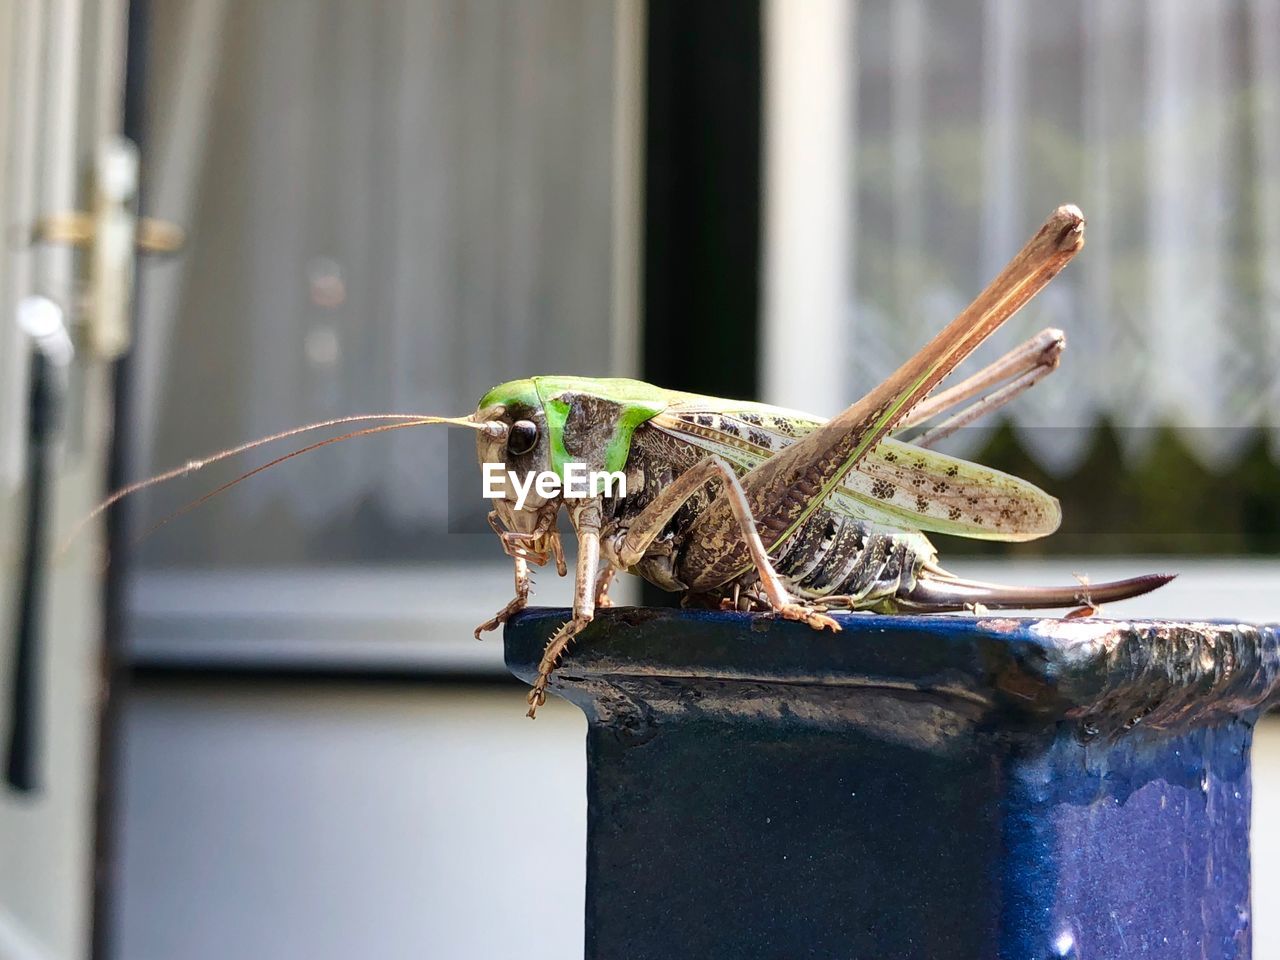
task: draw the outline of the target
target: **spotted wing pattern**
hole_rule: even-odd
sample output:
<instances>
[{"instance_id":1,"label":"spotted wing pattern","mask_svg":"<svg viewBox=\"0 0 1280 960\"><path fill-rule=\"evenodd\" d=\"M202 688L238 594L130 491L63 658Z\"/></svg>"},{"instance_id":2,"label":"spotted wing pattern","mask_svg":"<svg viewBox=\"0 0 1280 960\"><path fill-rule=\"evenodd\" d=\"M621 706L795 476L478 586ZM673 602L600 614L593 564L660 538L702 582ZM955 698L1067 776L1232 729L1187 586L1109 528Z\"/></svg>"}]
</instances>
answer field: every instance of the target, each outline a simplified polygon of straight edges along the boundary
<instances>
[{"instance_id":1,"label":"spotted wing pattern","mask_svg":"<svg viewBox=\"0 0 1280 960\"><path fill-rule=\"evenodd\" d=\"M993 469L887 437L854 467L827 505L831 509L872 523L976 539L1012 541L1032 540L1054 532L1062 518L1058 501L1027 481ZM653 427L677 436L747 471L824 422L818 417L766 405L699 397L674 403L650 422Z\"/></svg>"}]
</instances>

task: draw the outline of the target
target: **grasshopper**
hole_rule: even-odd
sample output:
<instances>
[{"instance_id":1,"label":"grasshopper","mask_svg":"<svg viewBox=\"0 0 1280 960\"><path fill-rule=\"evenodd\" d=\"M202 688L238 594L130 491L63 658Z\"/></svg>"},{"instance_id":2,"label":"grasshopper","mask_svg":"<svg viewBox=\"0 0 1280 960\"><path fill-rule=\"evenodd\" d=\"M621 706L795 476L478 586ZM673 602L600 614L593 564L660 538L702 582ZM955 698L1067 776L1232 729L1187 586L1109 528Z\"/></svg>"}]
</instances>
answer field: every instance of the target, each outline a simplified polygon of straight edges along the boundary
<instances>
[{"instance_id":1,"label":"grasshopper","mask_svg":"<svg viewBox=\"0 0 1280 960\"><path fill-rule=\"evenodd\" d=\"M618 571L633 573L693 604L765 611L821 629L841 629L827 611L934 612L987 608L1084 607L1138 595L1169 581L1167 576L1148 576L1110 583L1050 588L1021 588L963 580L940 568L927 531L1012 542L1051 534L1061 522L1058 501L1023 480L930 450L932 444L1027 389L1057 366L1065 343L1062 333L1048 329L957 386L935 395L934 390L955 367L1055 276L1084 245L1084 217L1073 205L1058 208L993 282L953 322L870 393L830 420L771 406L676 392L629 380L542 376L506 383L489 390L470 419L480 428L476 449L481 463L500 463L515 473L550 469L561 473L570 460L627 476L626 496L531 497L516 511L511 492L495 501L490 521L515 565L515 598L477 630L476 636L503 623L529 602L529 566L554 558L565 572L555 521L566 507L579 546L572 617L550 638L528 698L530 718L544 702L551 674L564 650L608 601L608 586ZM892 435L943 415L947 418L909 443Z\"/></svg>"},{"instance_id":2,"label":"grasshopper","mask_svg":"<svg viewBox=\"0 0 1280 960\"><path fill-rule=\"evenodd\" d=\"M1135 596L1165 584L1170 576L1149 575L1108 583L1039 588L1005 586L961 579L941 568L927 532L1001 541L1031 540L1054 532L1061 519L1058 501L1024 480L933 451L936 441L1014 398L1056 368L1066 341L1060 331L1045 330L971 377L940 393L935 389L967 356L1052 279L1083 247L1085 219L1075 206L1059 207L971 305L881 384L831 420L772 406L671 391L634 380L545 375L501 384L487 392L472 415L453 418L381 413L310 425L248 443L116 492L95 513L133 491L263 443L335 423L382 419L398 421L310 444L223 485L200 501L284 459L351 436L440 422L476 431L479 462L502 467L502 476L517 477L550 471L563 478L570 463L626 477L625 489L570 499L508 483L495 499L488 520L514 564L514 598L474 633L495 629L527 605L531 590L530 568L553 561L561 577L568 574L556 521L566 511L578 544L572 617L550 638L528 697L530 718L544 702L555 665L571 642L609 602L608 589L617 572L634 573L694 605L763 612L838 632L830 611L940 612L994 608L1085 607ZM909 442L894 435L937 422Z\"/></svg>"}]
</instances>

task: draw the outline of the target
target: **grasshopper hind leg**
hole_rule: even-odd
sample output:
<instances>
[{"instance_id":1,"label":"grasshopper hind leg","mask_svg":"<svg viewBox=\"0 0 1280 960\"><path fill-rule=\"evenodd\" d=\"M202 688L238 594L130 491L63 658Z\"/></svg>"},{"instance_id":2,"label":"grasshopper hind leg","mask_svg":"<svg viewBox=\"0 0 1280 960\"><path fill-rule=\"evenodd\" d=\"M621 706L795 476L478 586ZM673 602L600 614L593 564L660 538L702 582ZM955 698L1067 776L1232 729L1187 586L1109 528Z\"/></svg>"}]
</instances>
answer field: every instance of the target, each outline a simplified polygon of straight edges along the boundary
<instances>
[{"instance_id":1,"label":"grasshopper hind leg","mask_svg":"<svg viewBox=\"0 0 1280 960\"><path fill-rule=\"evenodd\" d=\"M775 569L760 538L756 522L738 476L722 458L711 456L699 462L682 474L636 517L620 540L615 551L620 568L629 569L640 561L677 511L709 482L719 481L721 489L717 499L727 500L736 532L745 544L752 564L751 578L757 585L755 592L758 602L779 617L803 622L816 629L840 630L838 623L810 604L793 596ZM723 590L710 592L695 591L693 596L686 595L686 603L717 606L730 594L736 607L743 592L730 593ZM723 538L733 535L727 531L706 534L712 538Z\"/></svg>"}]
</instances>

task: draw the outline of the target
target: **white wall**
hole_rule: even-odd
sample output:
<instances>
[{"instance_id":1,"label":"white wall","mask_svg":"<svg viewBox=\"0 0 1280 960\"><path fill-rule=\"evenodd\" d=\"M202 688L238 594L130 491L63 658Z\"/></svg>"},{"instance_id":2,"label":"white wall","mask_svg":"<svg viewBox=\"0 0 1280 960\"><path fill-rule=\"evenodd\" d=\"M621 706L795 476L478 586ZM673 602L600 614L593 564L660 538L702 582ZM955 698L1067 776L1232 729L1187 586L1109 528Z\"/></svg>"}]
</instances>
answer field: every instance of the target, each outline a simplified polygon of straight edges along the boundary
<instances>
[{"instance_id":1,"label":"white wall","mask_svg":"<svg viewBox=\"0 0 1280 960\"><path fill-rule=\"evenodd\" d=\"M577 710L555 699L530 723L520 687L469 685L234 682L140 687L125 719L118 956L130 960L316 960L522 957L526 960L581 958L585 844L585 721Z\"/></svg>"}]
</instances>

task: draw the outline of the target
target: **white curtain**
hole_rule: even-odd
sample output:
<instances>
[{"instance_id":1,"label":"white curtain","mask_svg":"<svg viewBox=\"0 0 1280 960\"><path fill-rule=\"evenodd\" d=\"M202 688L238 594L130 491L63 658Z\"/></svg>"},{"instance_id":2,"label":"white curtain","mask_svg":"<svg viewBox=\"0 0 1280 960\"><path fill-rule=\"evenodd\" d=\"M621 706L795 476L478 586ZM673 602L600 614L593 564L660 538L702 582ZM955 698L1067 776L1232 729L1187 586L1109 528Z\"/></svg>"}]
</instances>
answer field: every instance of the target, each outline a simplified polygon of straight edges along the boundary
<instances>
[{"instance_id":1,"label":"white curtain","mask_svg":"<svg viewBox=\"0 0 1280 960\"><path fill-rule=\"evenodd\" d=\"M314 420L362 412L466 413L495 382L536 373L634 374L618 368L620 328L612 324L615 8L586 0L168 0L152 6L148 72L147 210L182 222L192 239L180 259L148 270L142 286L143 350L140 356L141 468L161 469L211 448ZM248 539L256 518L287 516L295 529L322 530L328 517L361 508L429 530L445 522L445 442L440 431L408 430L336 447L293 469L269 471L238 491L224 516ZM212 519L193 516L186 527L228 537Z\"/></svg>"},{"instance_id":2,"label":"white curtain","mask_svg":"<svg viewBox=\"0 0 1280 960\"><path fill-rule=\"evenodd\" d=\"M1006 409L1021 441L1052 472L1070 471L1079 464L1102 417L1115 424L1127 455L1141 457L1160 425L1170 425L1205 464L1224 469L1265 429L1280 447L1280 0L1088 0L1076 4L1037 0L849 0L845 89L857 90L841 149L854 195L845 202L854 229L845 314L832 319L831 330L851 376L831 402L848 403L927 340L993 276L1049 211L1060 202L1077 202L1089 218L1086 251L980 357L985 361L1044 326L1060 326L1068 334L1068 351L1060 371ZM991 424L966 431L954 445L967 452L980 445ZM787 320L776 312L765 320L776 328ZM774 111L805 106L772 103Z\"/></svg>"}]
</instances>

